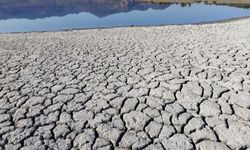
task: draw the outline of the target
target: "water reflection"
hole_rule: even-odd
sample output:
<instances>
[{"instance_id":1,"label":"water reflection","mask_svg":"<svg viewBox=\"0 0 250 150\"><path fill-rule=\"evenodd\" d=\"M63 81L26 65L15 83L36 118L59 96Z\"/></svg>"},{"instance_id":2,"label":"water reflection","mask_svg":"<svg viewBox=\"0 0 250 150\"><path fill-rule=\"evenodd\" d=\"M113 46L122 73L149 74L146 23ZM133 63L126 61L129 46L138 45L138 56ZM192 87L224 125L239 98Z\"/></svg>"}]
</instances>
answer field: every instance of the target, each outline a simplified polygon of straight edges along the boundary
<instances>
[{"instance_id":1,"label":"water reflection","mask_svg":"<svg viewBox=\"0 0 250 150\"><path fill-rule=\"evenodd\" d=\"M136 25L141 26L175 24L187 24L222 20L234 18L250 16L250 0L216 0L216 6L214 0L209 0L205 1L201 0L127 0L0 0L0 32L14 32L37 31L44 31L68 29L79 28L96 28L103 27L126 26Z\"/></svg>"},{"instance_id":2,"label":"water reflection","mask_svg":"<svg viewBox=\"0 0 250 150\"><path fill-rule=\"evenodd\" d=\"M64 16L68 14L72 14L84 12L88 12L95 15L99 17L104 17L113 14L121 12L128 12L134 10L146 10L150 8L155 9L164 9L168 7L174 3L180 3L181 7L189 6L193 3L200 2L203 0L0 0L0 20L14 18L23 18L32 19L48 17L55 16ZM203 2L209 4L228 5L236 7L250 8L250 0L239 0L241 1L235 0L207 0Z\"/></svg>"},{"instance_id":3,"label":"water reflection","mask_svg":"<svg viewBox=\"0 0 250 150\"><path fill-rule=\"evenodd\" d=\"M163 9L167 8L170 4L165 4L160 5L159 3L145 3L129 0L36 0L38 1L30 0L0 0L0 19L19 18L26 18L31 19L48 17L53 16L63 16L69 14L84 12L88 12L95 15L99 17L104 17L113 14L121 12L128 12L134 10L147 10L148 8L157 9Z\"/></svg>"}]
</instances>

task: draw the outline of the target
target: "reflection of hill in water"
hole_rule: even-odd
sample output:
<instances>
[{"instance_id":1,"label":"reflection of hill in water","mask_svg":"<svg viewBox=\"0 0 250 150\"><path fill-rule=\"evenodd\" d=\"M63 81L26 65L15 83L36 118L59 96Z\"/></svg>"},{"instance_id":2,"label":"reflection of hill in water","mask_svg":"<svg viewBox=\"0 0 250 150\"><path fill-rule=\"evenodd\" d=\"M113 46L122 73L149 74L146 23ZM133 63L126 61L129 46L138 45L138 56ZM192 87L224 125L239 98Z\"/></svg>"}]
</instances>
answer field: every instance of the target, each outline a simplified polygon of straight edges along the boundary
<instances>
[{"instance_id":1,"label":"reflection of hill in water","mask_svg":"<svg viewBox=\"0 0 250 150\"><path fill-rule=\"evenodd\" d=\"M27 18L31 19L48 17L53 16L63 16L68 14L84 12L88 12L93 14L99 17L102 17L121 12L128 12L132 10L146 10L150 8L155 9L163 9L167 8L170 4L148 3L137 2L134 0L36 0L38 1L32 0L0 0L0 19L17 18Z\"/></svg>"},{"instance_id":2,"label":"reflection of hill in water","mask_svg":"<svg viewBox=\"0 0 250 150\"><path fill-rule=\"evenodd\" d=\"M204 2L213 3L218 1L218 4L226 4L238 6L243 7L249 7L250 0L0 0L0 19L19 18L26 18L31 19L48 17L53 16L63 16L68 14L84 12L88 12L93 14L99 17L104 17L113 14L121 12L128 12L132 10L146 10L150 8L155 9L164 9L168 7L173 3L180 3L184 4L198 2ZM238 3L232 3L236 1Z\"/></svg>"}]
</instances>

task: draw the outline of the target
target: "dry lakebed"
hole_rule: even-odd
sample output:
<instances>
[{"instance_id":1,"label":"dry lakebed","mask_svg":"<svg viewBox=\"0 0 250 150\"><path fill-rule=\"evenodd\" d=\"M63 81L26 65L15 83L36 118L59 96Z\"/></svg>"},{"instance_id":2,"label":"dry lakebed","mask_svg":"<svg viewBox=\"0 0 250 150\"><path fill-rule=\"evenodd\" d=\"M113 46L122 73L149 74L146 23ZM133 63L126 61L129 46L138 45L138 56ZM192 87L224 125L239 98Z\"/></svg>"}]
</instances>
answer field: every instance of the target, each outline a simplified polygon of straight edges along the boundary
<instances>
[{"instance_id":1,"label":"dry lakebed","mask_svg":"<svg viewBox=\"0 0 250 150\"><path fill-rule=\"evenodd\" d=\"M234 149L241 150L250 149L250 19L241 19L236 21L198 25L181 25L150 27L137 27L62 31L0 34L0 150L7 149L35 150L56 149L107 150L111 149L186 150L192 149L211 150L227 150Z\"/></svg>"}]
</instances>

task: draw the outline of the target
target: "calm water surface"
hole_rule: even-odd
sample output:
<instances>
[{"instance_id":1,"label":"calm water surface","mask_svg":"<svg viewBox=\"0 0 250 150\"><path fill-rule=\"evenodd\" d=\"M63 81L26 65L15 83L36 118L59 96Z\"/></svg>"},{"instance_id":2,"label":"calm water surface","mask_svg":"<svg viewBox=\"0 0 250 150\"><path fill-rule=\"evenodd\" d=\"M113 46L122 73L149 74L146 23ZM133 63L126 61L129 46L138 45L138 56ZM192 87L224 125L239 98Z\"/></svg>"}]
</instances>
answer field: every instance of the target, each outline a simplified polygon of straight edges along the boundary
<instances>
[{"instance_id":1,"label":"calm water surface","mask_svg":"<svg viewBox=\"0 0 250 150\"><path fill-rule=\"evenodd\" d=\"M42 2L35 2L31 0L19 0L21 1L13 0L0 0L0 32L16 32L39 31L48 31L69 29L82 28L96 28L105 27L128 26L134 25L137 26L163 25L176 24L189 24L222 20L234 18L250 16L250 10L248 6L241 7L243 6L209 5L203 3L185 4L186 5L168 3L164 4L138 2L131 0L108 0L104 1L86 0L45 0Z\"/></svg>"}]
</instances>

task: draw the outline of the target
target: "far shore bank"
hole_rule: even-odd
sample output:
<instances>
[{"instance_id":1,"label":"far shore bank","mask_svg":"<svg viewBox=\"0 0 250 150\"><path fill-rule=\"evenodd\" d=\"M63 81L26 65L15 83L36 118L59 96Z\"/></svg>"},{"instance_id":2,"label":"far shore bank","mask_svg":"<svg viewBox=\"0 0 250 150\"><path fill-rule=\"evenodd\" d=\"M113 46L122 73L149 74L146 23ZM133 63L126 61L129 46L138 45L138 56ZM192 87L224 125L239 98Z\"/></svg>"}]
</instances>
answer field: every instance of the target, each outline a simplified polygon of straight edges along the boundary
<instances>
[{"instance_id":1,"label":"far shore bank","mask_svg":"<svg viewBox=\"0 0 250 150\"><path fill-rule=\"evenodd\" d=\"M137 0L143 2L159 3L181 3L185 4L198 3L215 4L225 4L240 5L249 5L250 7L250 3L249 0Z\"/></svg>"}]
</instances>

